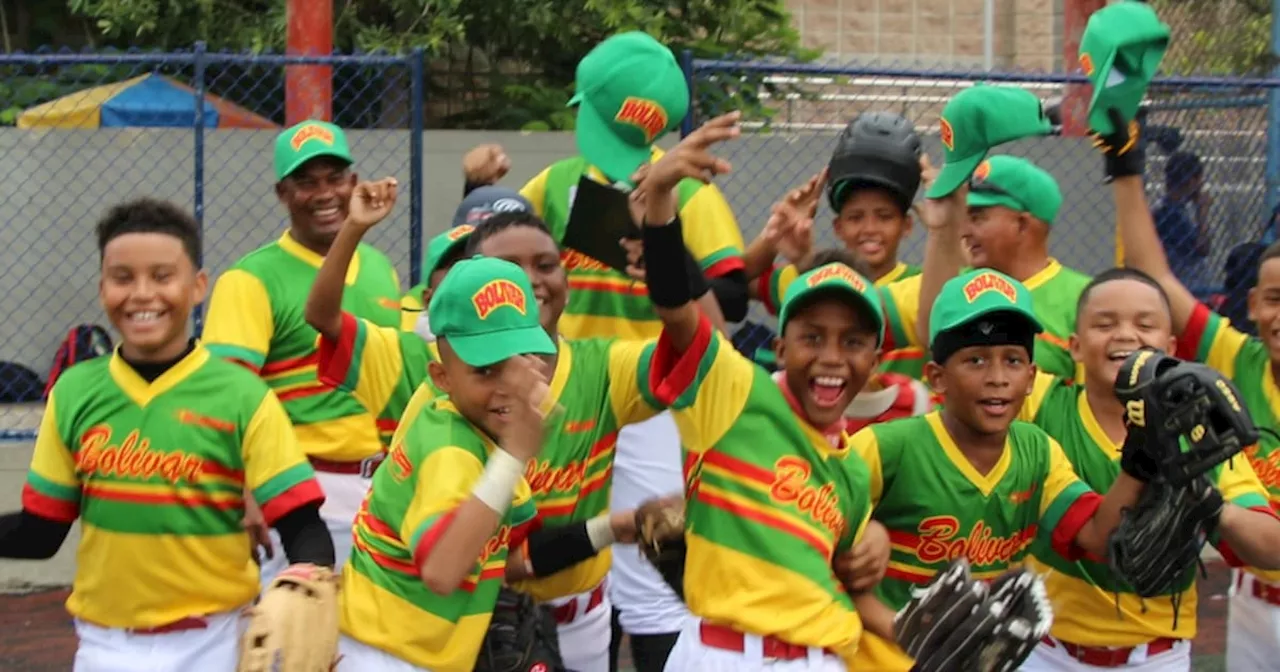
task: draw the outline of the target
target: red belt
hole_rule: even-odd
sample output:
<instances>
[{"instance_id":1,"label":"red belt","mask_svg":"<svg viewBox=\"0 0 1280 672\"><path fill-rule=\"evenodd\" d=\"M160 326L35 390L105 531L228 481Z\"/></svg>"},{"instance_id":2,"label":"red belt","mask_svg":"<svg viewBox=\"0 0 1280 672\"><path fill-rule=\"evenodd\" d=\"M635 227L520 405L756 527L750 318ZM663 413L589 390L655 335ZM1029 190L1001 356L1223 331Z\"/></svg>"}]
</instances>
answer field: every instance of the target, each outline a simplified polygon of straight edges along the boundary
<instances>
[{"instance_id":1,"label":"red belt","mask_svg":"<svg viewBox=\"0 0 1280 672\"><path fill-rule=\"evenodd\" d=\"M1280 587L1268 584L1251 576L1250 591L1251 596L1273 606L1280 606ZM1244 571L1240 571L1237 580L1237 588L1242 587L1246 574Z\"/></svg>"},{"instance_id":2,"label":"red belt","mask_svg":"<svg viewBox=\"0 0 1280 672\"><path fill-rule=\"evenodd\" d=\"M1070 657L1084 664L1096 667L1113 668L1122 667L1128 664L1132 653L1137 647L1118 648L1092 647L1074 644L1046 636L1042 641L1050 647L1061 646ZM1169 638L1158 638L1147 643L1147 656L1154 656L1169 651L1181 640Z\"/></svg>"},{"instance_id":3,"label":"red belt","mask_svg":"<svg viewBox=\"0 0 1280 672\"><path fill-rule=\"evenodd\" d=\"M702 622L700 626L700 638L702 643L708 647L735 652L745 652L745 635L731 628ZM807 658L812 647L808 647L789 643L772 636L762 636L762 657L777 660L795 660ZM835 655L829 649L823 649L824 654Z\"/></svg>"},{"instance_id":4,"label":"red belt","mask_svg":"<svg viewBox=\"0 0 1280 672\"><path fill-rule=\"evenodd\" d=\"M373 456L360 461L348 462L331 461L312 457L308 459L315 471L337 474L357 474L364 478L371 478L378 465L383 461L385 454L381 452Z\"/></svg>"},{"instance_id":5,"label":"red belt","mask_svg":"<svg viewBox=\"0 0 1280 672\"><path fill-rule=\"evenodd\" d=\"M558 625L565 625L571 623L579 616L578 609L578 597L575 598L561 605L554 607L552 611L555 620ZM590 592L586 608L582 611L581 616L589 613L599 606L603 601L605 588L603 582Z\"/></svg>"},{"instance_id":6,"label":"red belt","mask_svg":"<svg viewBox=\"0 0 1280 672\"><path fill-rule=\"evenodd\" d=\"M207 628L208 624L207 619L196 617L187 617L171 623L159 626L148 628L129 629L128 633L138 635L155 635L194 630L202 630Z\"/></svg>"}]
</instances>

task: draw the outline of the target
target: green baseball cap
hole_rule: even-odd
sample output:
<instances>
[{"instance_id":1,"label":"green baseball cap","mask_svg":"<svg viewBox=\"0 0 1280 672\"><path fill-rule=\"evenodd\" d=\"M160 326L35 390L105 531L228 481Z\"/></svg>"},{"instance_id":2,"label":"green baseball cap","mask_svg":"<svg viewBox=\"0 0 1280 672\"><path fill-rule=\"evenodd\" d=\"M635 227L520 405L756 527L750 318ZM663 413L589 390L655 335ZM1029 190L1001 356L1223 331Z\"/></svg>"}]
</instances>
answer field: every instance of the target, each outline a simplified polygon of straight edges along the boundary
<instances>
[{"instance_id":1,"label":"green baseball cap","mask_svg":"<svg viewBox=\"0 0 1280 672\"><path fill-rule=\"evenodd\" d=\"M578 65L576 73L576 92L568 104L578 106L575 136L580 153L612 181L630 184L630 176L650 158L652 144L667 133L678 128L689 110L690 90L684 74L671 51L648 34L639 31L618 34L606 39L589 52Z\"/></svg>"},{"instance_id":2,"label":"green baseball cap","mask_svg":"<svg viewBox=\"0 0 1280 672\"><path fill-rule=\"evenodd\" d=\"M518 355L531 354L551 355L556 352L555 345L540 324L538 308L529 279L519 266L501 259L479 256L461 261L452 268L435 292L428 307L429 325L432 333L444 339L463 362L474 367L490 366Z\"/></svg>"},{"instance_id":3,"label":"green baseball cap","mask_svg":"<svg viewBox=\"0 0 1280 672\"><path fill-rule=\"evenodd\" d=\"M437 270L444 258L465 244L468 237L474 230L474 226L463 224L450 229L432 238L428 243L424 252L422 268L422 278L425 285L430 286L430 276Z\"/></svg>"},{"instance_id":4,"label":"green baseball cap","mask_svg":"<svg viewBox=\"0 0 1280 672\"><path fill-rule=\"evenodd\" d=\"M324 121L308 120L283 131L277 136L274 151L274 164L277 182L282 180L299 168L302 164L312 159L325 156L337 158L348 163L353 163L346 135L338 126Z\"/></svg>"},{"instance_id":5,"label":"green baseball cap","mask_svg":"<svg viewBox=\"0 0 1280 672\"><path fill-rule=\"evenodd\" d=\"M1042 327L1034 312L1030 292L1023 284L1002 273L989 269L975 269L953 278L946 282L939 292L930 312L929 338L931 347L939 334L998 313L1007 313L1030 323L1035 333L1042 332Z\"/></svg>"},{"instance_id":6,"label":"green baseball cap","mask_svg":"<svg viewBox=\"0 0 1280 672\"><path fill-rule=\"evenodd\" d=\"M1018 212L1026 212L1049 225L1053 224L1060 210L1063 200L1059 185L1050 174L1026 159L1005 155L994 155L980 163L973 173L966 204L972 208L1002 206Z\"/></svg>"},{"instance_id":7,"label":"green baseball cap","mask_svg":"<svg viewBox=\"0 0 1280 672\"><path fill-rule=\"evenodd\" d=\"M873 283L843 263L834 262L820 266L801 275L789 285L779 311L779 334L783 332L795 308L809 298L821 293L841 294L868 309L874 317L877 336L877 346L884 343L884 322L881 303L878 292Z\"/></svg>"},{"instance_id":8,"label":"green baseball cap","mask_svg":"<svg viewBox=\"0 0 1280 672\"><path fill-rule=\"evenodd\" d=\"M1082 35L1079 50L1079 62L1082 70L1092 84L1093 92L1088 111L1088 126L1104 136L1115 130L1107 113L1107 109L1115 109L1126 120L1133 120L1168 46L1171 33L1170 27L1160 21L1154 8L1144 2L1125 0L1105 7L1092 14Z\"/></svg>"},{"instance_id":9,"label":"green baseball cap","mask_svg":"<svg viewBox=\"0 0 1280 672\"><path fill-rule=\"evenodd\" d=\"M943 198L962 186L993 147L1021 138L1050 134L1052 122L1043 114L1041 101L1029 91L1017 87L976 84L951 98L943 110L940 121L940 137L944 146L945 162L937 178L926 193L926 198Z\"/></svg>"}]
</instances>

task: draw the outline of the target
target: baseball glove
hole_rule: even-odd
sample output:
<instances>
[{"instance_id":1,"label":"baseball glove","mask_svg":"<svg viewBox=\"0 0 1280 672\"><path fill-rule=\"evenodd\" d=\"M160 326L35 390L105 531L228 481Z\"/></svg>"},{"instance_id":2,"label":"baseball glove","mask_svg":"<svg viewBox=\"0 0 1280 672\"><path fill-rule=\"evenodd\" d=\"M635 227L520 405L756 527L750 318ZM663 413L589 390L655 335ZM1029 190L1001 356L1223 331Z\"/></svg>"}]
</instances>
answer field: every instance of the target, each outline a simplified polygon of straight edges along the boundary
<instances>
[{"instance_id":1,"label":"baseball glove","mask_svg":"<svg viewBox=\"0 0 1280 672\"><path fill-rule=\"evenodd\" d=\"M1143 349L1129 355L1116 377L1116 394L1125 406L1129 435L1123 447L1121 465L1125 472L1145 483L1160 477L1175 487L1184 485L1258 441L1259 435L1232 382L1214 370L1201 364L1182 361L1149 349Z\"/></svg>"},{"instance_id":2,"label":"baseball glove","mask_svg":"<svg viewBox=\"0 0 1280 672\"><path fill-rule=\"evenodd\" d=\"M334 668L337 658L338 628L337 577L329 568L306 564L296 564L288 567L274 579L249 612L250 621L241 642L241 649L237 672L328 672Z\"/></svg>"},{"instance_id":3,"label":"baseball glove","mask_svg":"<svg viewBox=\"0 0 1280 672\"><path fill-rule=\"evenodd\" d=\"M989 587L971 578L967 561L963 559L956 561L926 588L915 591L911 600L894 621L898 644L916 661L911 672L941 672L955 670L982 672L1010 672L1018 668L1042 638L1048 634L1052 623L1052 611L1043 582L1037 575L1024 570L1013 570L1002 575Z\"/></svg>"},{"instance_id":4,"label":"baseball glove","mask_svg":"<svg viewBox=\"0 0 1280 672\"><path fill-rule=\"evenodd\" d=\"M642 553L657 570L678 596L683 600L683 579L686 551L684 532L685 526L684 503L666 498L646 501L635 511L635 521L638 545Z\"/></svg>"},{"instance_id":5,"label":"baseball glove","mask_svg":"<svg viewBox=\"0 0 1280 672\"><path fill-rule=\"evenodd\" d=\"M475 672L567 672L562 661L555 621L549 610L536 604L532 598L504 587L500 590L495 608L475 666Z\"/></svg>"},{"instance_id":6,"label":"baseball glove","mask_svg":"<svg viewBox=\"0 0 1280 672\"><path fill-rule=\"evenodd\" d=\"M1188 574L1200 561L1201 551L1207 539L1216 530L1224 499L1207 478L1201 476L1184 485L1175 486L1161 480L1147 484L1134 507L1122 511L1120 524L1109 540L1109 561L1113 571L1130 585L1139 596L1146 598L1170 594L1175 602L1175 620L1182 586L1187 583Z\"/></svg>"}]
</instances>

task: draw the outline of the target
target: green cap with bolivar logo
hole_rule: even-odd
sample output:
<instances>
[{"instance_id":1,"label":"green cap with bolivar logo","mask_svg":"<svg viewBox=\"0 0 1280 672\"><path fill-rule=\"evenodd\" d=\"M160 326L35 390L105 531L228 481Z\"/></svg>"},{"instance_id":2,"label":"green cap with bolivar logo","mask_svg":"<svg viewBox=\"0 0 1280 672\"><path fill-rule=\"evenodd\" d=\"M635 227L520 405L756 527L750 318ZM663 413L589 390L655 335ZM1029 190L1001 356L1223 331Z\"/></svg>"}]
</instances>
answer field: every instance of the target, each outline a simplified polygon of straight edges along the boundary
<instances>
[{"instance_id":1,"label":"green cap with bolivar logo","mask_svg":"<svg viewBox=\"0 0 1280 672\"><path fill-rule=\"evenodd\" d=\"M942 198L952 193L966 182L991 148L1021 138L1049 134L1052 128L1050 120L1043 114L1041 101L1029 91L1017 87L976 84L951 98L944 108L940 120L940 139L944 146L945 162L938 176L926 193L927 198Z\"/></svg>"},{"instance_id":2,"label":"green cap with bolivar logo","mask_svg":"<svg viewBox=\"0 0 1280 672\"><path fill-rule=\"evenodd\" d=\"M1053 224L1060 210L1063 200L1060 189L1056 181L1050 174L1026 159L1004 155L992 156L979 165L972 176L967 201L968 208L1002 206L1018 212L1026 212L1048 225Z\"/></svg>"},{"instance_id":3,"label":"green cap with bolivar logo","mask_svg":"<svg viewBox=\"0 0 1280 672\"><path fill-rule=\"evenodd\" d=\"M274 151L274 167L277 181L283 180L309 160L323 156L332 157L349 164L353 162L345 133L338 126L324 121L308 120L283 131L277 136Z\"/></svg>"},{"instance_id":4,"label":"green cap with bolivar logo","mask_svg":"<svg viewBox=\"0 0 1280 672\"><path fill-rule=\"evenodd\" d=\"M840 296L865 309L872 317L877 335L877 346L884 342L884 323L881 302L874 284L845 264L834 262L813 269L796 278L788 287L779 311L779 333L783 332L788 321L793 315L796 309L807 301L821 295L831 295Z\"/></svg>"},{"instance_id":5,"label":"green cap with bolivar logo","mask_svg":"<svg viewBox=\"0 0 1280 672\"><path fill-rule=\"evenodd\" d=\"M1023 321L1031 327L1033 333L1041 333L1042 327L1034 312L1030 292L1023 284L1006 275L990 269L975 269L951 279L942 286L930 312L929 337L931 348L940 333L950 331L977 321L985 317L993 317L1002 313Z\"/></svg>"},{"instance_id":6,"label":"green cap with bolivar logo","mask_svg":"<svg viewBox=\"0 0 1280 672\"><path fill-rule=\"evenodd\" d=\"M576 91L569 104L578 106L575 135L579 150L590 163L601 170L611 181L629 184L631 175L650 158L653 143L668 132L677 129L688 112L690 93L684 73L670 50L648 34L636 31L618 34L603 41L583 58L576 70Z\"/></svg>"},{"instance_id":7,"label":"green cap with bolivar logo","mask_svg":"<svg viewBox=\"0 0 1280 672\"><path fill-rule=\"evenodd\" d=\"M1134 118L1167 49L1171 33L1170 27L1160 21L1154 8L1144 2L1125 0L1105 7L1092 14L1082 35L1079 50L1079 61L1082 71L1092 84L1093 91L1088 111L1089 128L1105 136L1115 131L1106 110L1115 109L1125 121Z\"/></svg>"},{"instance_id":8,"label":"green cap with bolivar logo","mask_svg":"<svg viewBox=\"0 0 1280 672\"><path fill-rule=\"evenodd\" d=\"M458 262L445 277L435 292L428 307L429 325L433 334L445 340L462 361L473 367L489 366L518 355L529 354L551 355L556 352L554 343L539 323L539 311L528 276L519 266L501 259L478 256Z\"/></svg>"},{"instance_id":9,"label":"green cap with bolivar logo","mask_svg":"<svg viewBox=\"0 0 1280 672\"><path fill-rule=\"evenodd\" d=\"M440 266L442 262L450 253L464 245L468 237L474 230L475 226L464 224L452 228L434 237L429 241L424 254L424 259L421 271L423 280L427 287L431 286L431 276Z\"/></svg>"}]
</instances>

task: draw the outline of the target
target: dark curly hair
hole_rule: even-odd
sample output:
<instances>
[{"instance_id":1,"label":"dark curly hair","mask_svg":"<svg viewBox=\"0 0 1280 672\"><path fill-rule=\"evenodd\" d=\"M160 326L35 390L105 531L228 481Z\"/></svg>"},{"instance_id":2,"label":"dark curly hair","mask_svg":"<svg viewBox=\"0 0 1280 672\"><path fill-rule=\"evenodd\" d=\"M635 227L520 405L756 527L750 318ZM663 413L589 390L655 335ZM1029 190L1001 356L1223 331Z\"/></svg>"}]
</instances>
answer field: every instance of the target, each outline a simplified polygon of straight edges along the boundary
<instances>
[{"instance_id":1,"label":"dark curly hair","mask_svg":"<svg viewBox=\"0 0 1280 672\"><path fill-rule=\"evenodd\" d=\"M177 237L182 243L185 251L194 266L200 266L202 254L199 226L193 216L184 209L170 202L154 198L142 197L123 202L110 208L96 225L97 242L101 260L105 248L111 241L120 236L133 233L158 233Z\"/></svg>"}]
</instances>

